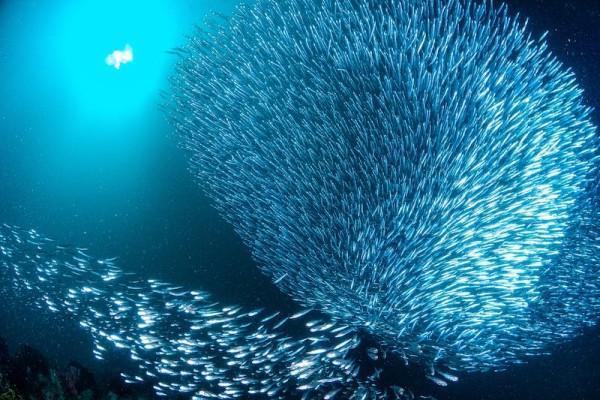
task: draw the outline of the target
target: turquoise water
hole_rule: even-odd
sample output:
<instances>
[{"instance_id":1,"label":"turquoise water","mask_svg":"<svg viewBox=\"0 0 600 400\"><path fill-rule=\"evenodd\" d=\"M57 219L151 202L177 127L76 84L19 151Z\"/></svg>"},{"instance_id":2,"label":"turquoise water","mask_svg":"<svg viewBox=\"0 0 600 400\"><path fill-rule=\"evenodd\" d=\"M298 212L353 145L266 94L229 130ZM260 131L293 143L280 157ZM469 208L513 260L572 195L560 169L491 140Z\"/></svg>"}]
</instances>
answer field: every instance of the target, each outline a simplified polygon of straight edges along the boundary
<instances>
[{"instance_id":1,"label":"turquoise water","mask_svg":"<svg viewBox=\"0 0 600 400\"><path fill-rule=\"evenodd\" d=\"M61 242L89 248L91 253L106 257L119 256L120 264L151 276L209 289L228 302L265 298L283 298L256 269L247 251L229 225L222 221L190 177L184 157L177 148L160 107L162 92L168 88L168 77L177 58L170 52L180 46L211 13L231 14L237 1L177 0L94 1L90 0L32 1L0 1L0 70L2 94L0 101L0 203L0 221L27 227L34 227ZM54 356L61 356L63 328L58 327L52 342L38 335L39 329L53 329L52 323L39 325L18 310L10 310L2 319L3 330L18 338L15 342L43 343ZM127 43L133 48L134 60L117 70L105 64L105 57L114 50L123 48Z\"/></svg>"},{"instance_id":2,"label":"turquoise water","mask_svg":"<svg viewBox=\"0 0 600 400\"><path fill-rule=\"evenodd\" d=\"M62 241L88 247L98 254L119 255L129 267L184 278L195 265L214 272L216 264L229 268L249 261L238 240L211 208L187 172L184 158L177 149L160 106L161 92L168 88L168 77L176 57L170 52L184 42L211 12L231 13L237 1L116 1L5 1L0 9L0 74L4 77L0 102L0 132L3 144L0 148L2 191L1 220L23 226L32 226ZM105 65L105 57L114 50L123 48L127 43L133 47L134 61L117 70ZM231 243L238 251L224 254L215 249L215 243ZM222 266L217 272L217 283L221 277ZM243 253L242 262L233 253Z\"/></svg>"}]
</instances>

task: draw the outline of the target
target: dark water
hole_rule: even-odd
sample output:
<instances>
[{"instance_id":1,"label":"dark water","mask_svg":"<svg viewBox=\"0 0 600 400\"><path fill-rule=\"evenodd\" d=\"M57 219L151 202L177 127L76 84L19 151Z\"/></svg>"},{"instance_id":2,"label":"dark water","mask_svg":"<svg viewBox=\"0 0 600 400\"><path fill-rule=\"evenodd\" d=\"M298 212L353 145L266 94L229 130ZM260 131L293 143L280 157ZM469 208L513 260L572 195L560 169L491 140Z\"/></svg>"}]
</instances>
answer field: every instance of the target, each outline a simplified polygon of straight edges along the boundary
<instances>
[{"instance_id":1,"label":"dark water","mask_svg":"<svg viewBox=\"0 0 600 400\"><path fill-rule=\"evenodd\" d=\"M130 2L109 1L0 0L0 170L0 222L35 228L58 241L88 248L91 254L103 257L119 256L119 264L128 270L211 292L222 302L269 306L286 311L296 306L258 272L248 252L228 224L221 219L188 174L183 156L170 136L170 130L159 108L161 90L165 90L174 58L166 51L181 44L210 10L230 13L236 2L189 0ZM600 399L600 330L595 329L571 343L560 346L551 357L543 357L504 373L461 376L460 382L447 388L426 387L440 399ZM510 11L528 17L530 30L537 36L547 30L549 46L558 58L575 71L587 103L600 111L600 1L509 0ZM77 359L102 374L110 374L119 363L94 361L87 340L71 321L56 321L24 307L11 298L0 307L0 334L13 346L28 342L59 363ZM134 47L135 61L116 72L102 63L105 55L129 42ZM594 112L593 119L600 126L600 112Z\"/></svg>"},{"instance_id":2,"label":"dark water","mask_svg":"<svg viewBox=\"0 0 600 400\"><path fill-rule=\"evenodd\" d=\"M533 360L527 365L514 368L504 373L476 375L461 377L461 382L435 394L441 399L547 399L560 399L585 400L600 399L600 329L595 328L588 331L585 335L571 343L561 346L555 350L552 356ZM586 103L596 109L592 117L597 126L600 120L600 1L524 0L506 0L512 13L517 12L528 18L530 30L536 35L548 31L548 41L551 50L561 61L575 72L579 83L585 90L584 96Z\"/></svg>"}]
</instances>

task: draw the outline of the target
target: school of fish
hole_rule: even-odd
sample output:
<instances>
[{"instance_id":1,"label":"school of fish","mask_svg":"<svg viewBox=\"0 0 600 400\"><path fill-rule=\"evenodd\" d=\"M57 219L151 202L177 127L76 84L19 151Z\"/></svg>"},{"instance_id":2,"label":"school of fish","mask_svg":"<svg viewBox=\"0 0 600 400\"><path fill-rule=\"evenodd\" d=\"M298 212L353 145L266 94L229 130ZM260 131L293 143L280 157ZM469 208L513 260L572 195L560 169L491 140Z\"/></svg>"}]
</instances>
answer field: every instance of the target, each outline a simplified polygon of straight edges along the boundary
<instances>
[{"instance_id":1,"label":"school of fish","mask_svg":"<svg viewBox=\"0 0 600 400\"><path fill-rule=\"evenodd\" d=\"M283 290L304 306L317 309L376 337L385 347L410 360L427 365L445 365L463 371L500 370L547 350L598 320L600 309L598 206L598 136L573 73L550 54L543 36L537 40L527 32L526 24L508 15L507 7L464 0L264 0L243 8L225 27L198 34L180 53L182 57L172 82L170 116L183 148L188 151L192 173L250 249L260 268Z\"/></svg>"},{"instance_id":2,"label":"school of fish","mask_svg":"<svg viewBox=\"0 0 600 400\"><path fill-rule=\"evenodd\" d=\"M62 317L71 317L93 338L95 358L104 360L107 353L116 350L128 355L132 364L121 373L124 382L131 384L151 382L158 397L172 398L176 395L184 395L193 400L224 399L399 399L403 400L424 399L399 386L382 387L377 373L364 374L358 361L360 338L351 326L334 322L311 309L302 309L295 314L286 316L277 311L221 305L203 291L192 291L157 280L147 279L122 271L112 259L97 259L89 256L85 250L61 245L35 232L4 224L0 226L0 294L3 299L18 298L43 312L48 311ZM296 324L291 335L285 329L292 324ZM371 353L379 351L369 347Z\"/></svg>"},{"instance_id":3,"label":"school of fish","mask_svg":"<svg viewBox=\"0 0 600 400\"><path fill-rule=\"evenodd\" d=\"M126 350L139 369L122 374L127 382L152 381L161 397L181 393L196 399L276 398L372 399L415 398L406 388L380 386L377 374L362 374L355 354L364 335L380 344L366 352L372 360L387 352L422 366L430 381L443 386L463 372L501 370L546 352L597 322L600 316L600 242L597 133L573 73L549 53L544 37L533 39L523 22L510 16L506 7L463 0L258 0L256 4L241 6L232 18L196 34L182 50L166 101L167 114L188 157L194 177L251 250L258 265L280 289L294 297L305 310L292 316L217 304L207 294L124 273L112 260L96 260L81 250L60 246L36 233L7 225L0 227L0 277L15 297L31 297L40 308L74 316L94 339L96 356L102 360L109 345ZM304 332L294 336L285 330L296 322Z\"/></svg>"}]
</instances>

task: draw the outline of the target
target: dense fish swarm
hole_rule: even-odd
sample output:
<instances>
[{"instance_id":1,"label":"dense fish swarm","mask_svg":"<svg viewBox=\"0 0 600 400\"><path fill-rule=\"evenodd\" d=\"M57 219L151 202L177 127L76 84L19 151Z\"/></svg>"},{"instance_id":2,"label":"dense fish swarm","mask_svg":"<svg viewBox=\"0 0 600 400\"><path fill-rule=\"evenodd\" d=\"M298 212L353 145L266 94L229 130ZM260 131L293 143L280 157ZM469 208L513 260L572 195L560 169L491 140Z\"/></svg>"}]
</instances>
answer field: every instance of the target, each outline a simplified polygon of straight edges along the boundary
<instances>
[{"instance_id":1,"label":"dense fish swarm","mask_svg":"<svg viewBox=\"0 0 600 400\"><path fill-rule=\"evenodd\" d=\"M376 359L388 349L408 360L427 365L428 378L441 386L456 379L453 371L498 370L549 350L550 345L570 338L600 318L598 140L574 77L548 51L543 40L531 40L523 25L508 16L505 8L473 4L468 0L259 0L254 6L242 7L226 25L196 36L182 52L169 101L171 119L191 159L194 174L252 251L261 268L285 291L307 308L292 316L217 304L207 294L123 273L112 260L93 259L83 250L61 246L37 233L5 225L0 228L0 295L32 299L38 307L73 317L94 339L96 357L103 359L111 345L129 353L135 368L122 374L126 382L151 381L160 396L187 394L194 399L287 398L360 399L414 399L412 393L397 386L383 387L379 372L362 374L356 357L362 330L376 338L382 347L366 349L367 357ZM304 330L295 336L286 331L295 322Z\"/></svg>"},{"instance_id":2,"label":"dense fish swarm","mask_svg":"<svg viewBox=\"0 0 600 400\"><path fill-rule=\"evenodd\" d=\"M133 367L121 374L126 383L152 382L157 395L170 398L176 395L186 395L195 400L220 399L295 399L415 399L411 392L397 386L384 387L380 384L378 373L369 375L361 374L355 351L361 341L352 327L325 319L309 309L287 316L261 309L248 310L238 306L225 306L213 301L207 293L188 290L155 280L144 280L132 274L127 274L117 267L114 259L95 259L81 249L62 246L32 230L27 231L8 225L0 225L0 294L3 299L15 297L31 300L36 307L64 316L71 316L93 339L95 357L101 360L115 347L129 354ZM300 335L291 336L284 331L291 322L304 327Z\"/></svg>"},{"instance_id":3,"label":"dense fish swarm","mask_svg":"<svg viewBox=\"0 0 600 400\"><path fill-rule=\"evenodd\" d=\"M551 55L543 39L533 40L522 23L510 17L505 8L459 0L259 0L256 5L241 8L226 27L198 34L182 52L170 100L172 121L191 160L192 172L249 247L264 272L304 306L317 308L343 323L363 328L402 357L429 365L444 365L465 371L497 370L547 351L550 345L569 338L597 320L600 312L598 204L595 186L598 142L574 75Z\"/></svg>"}]
</instances>

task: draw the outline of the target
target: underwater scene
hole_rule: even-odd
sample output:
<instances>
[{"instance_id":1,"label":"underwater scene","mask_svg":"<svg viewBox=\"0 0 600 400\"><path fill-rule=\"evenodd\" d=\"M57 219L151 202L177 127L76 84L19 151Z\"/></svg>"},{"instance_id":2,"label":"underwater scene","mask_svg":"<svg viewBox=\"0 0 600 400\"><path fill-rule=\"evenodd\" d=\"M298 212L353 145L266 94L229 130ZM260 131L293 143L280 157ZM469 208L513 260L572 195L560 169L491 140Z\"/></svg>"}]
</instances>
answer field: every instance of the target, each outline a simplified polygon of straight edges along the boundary
<instances>
[{"instance_id":1,"label":"underwater scene","mask_svg":"<svg viewBox=\"0 0 600 400\"><path fill-rule=\"evenodd\" d=\"M0 0L0 400L248 399L401 400L600 400L600 1L587 0Z\"/></svg>"}]
</instances>

